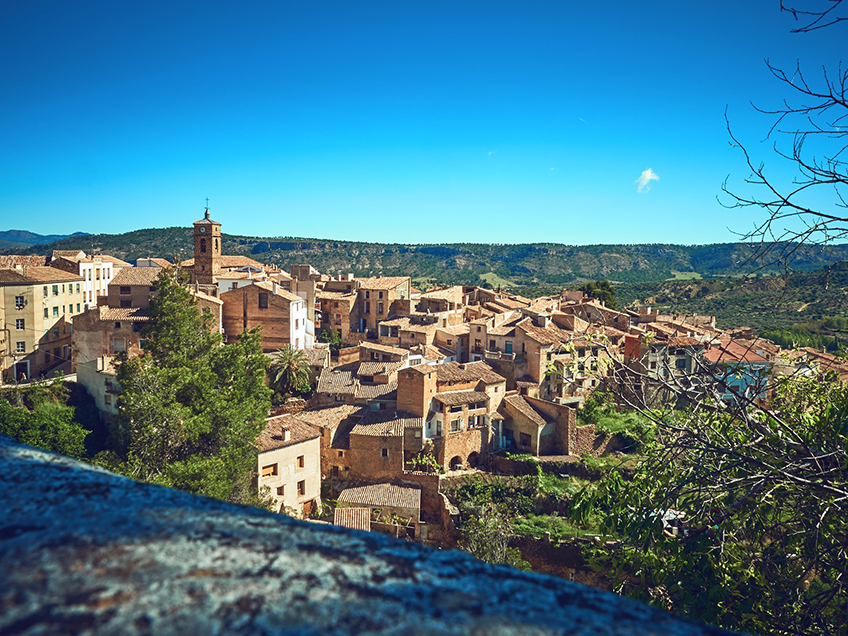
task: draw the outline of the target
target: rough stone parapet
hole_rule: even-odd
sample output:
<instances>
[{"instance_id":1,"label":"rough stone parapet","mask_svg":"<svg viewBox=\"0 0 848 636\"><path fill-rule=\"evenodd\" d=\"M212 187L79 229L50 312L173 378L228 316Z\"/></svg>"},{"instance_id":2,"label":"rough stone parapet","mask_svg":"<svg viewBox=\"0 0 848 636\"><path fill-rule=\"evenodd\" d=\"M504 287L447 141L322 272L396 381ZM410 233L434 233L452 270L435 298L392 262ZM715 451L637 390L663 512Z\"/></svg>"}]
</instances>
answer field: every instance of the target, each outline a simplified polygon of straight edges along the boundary
<instances>
[{"instance_id":1,"label":"rough stone parapet","mask_svg":"<svg viewBox=\"0 0 848 636\"><path fill-rule=\"evenodd\" d=\"M0 436L0 633L193 634L534 634L719 634L720 630L681 620L651 607L598 590L554 578L484 564L460 552L436 550L374 534L310 524L126 479L68 458L34 449Z\"/></svg>"}]
</instances>

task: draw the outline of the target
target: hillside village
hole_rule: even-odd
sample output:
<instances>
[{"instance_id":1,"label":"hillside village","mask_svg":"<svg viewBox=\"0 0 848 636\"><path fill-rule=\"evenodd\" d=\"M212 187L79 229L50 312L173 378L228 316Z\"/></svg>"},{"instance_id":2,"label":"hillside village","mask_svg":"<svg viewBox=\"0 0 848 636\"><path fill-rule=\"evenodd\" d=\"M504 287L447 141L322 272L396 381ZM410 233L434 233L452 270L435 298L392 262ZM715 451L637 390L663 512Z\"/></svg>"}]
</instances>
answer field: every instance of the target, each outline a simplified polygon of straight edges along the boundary
<instances>
[{"instance_id":1,"label":"hillside village","mask_svg":"<svg viewBox=\"0 0 848 636\"><path fill-rule=\"evenodd\" d=\"M577 413L592 392L606 390L622 405L701 397L707 392L717 399L768 403L773 378L823 365L848 380L848 366L830 354L810 349L789 352L743 328L720 331L711 315L664 315L650 309L614 310L578 291L532 299L501 291L469 286L450 286L418 291L408 276L357 277L346 273L321 273L305 262L286 272L248 257L222 255L221 226L207 211L193 226L194 257L179 263L156 257L138 259L134 265L107 255L90 255L82 251L55 251L48 256L0 256L0 357L4 383L25 383L61 372L73 373L92 395L105 423L116 417L121 390L113 360L117 354L133 357L144 352L143 328L162 268L184 272L200 311L208 310L225 342L234 342L243 331L261 326L261 347L268 356L287 347L304 352L313 390L308 400L291 400L273 409L256 444L256 489L273 497L274 510L304 517L323 513L323 503L334 502L333 523L451 546L457 510L443 492L445 477L494 470L503 452L550 459L603 455L617 448L615 437L578 422Z\"/></svg>"}]
</instances>

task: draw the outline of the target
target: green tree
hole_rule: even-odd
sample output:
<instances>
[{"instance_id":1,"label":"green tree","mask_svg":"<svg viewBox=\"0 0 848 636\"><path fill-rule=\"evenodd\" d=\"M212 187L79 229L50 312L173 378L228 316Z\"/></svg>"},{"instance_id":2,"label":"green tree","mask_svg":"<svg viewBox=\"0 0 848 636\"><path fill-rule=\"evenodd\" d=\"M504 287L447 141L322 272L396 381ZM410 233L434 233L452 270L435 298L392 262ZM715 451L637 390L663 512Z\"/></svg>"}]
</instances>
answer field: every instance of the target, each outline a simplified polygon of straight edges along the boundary
<instances>
[{"instance_id":1,"label":"green tree","mask_svg":"<svg viewBox=\"0 0 848 636\"><path fill-rule=\"evenodd\" d=\"M288 345L274 352L271 362L271 379L274 387L280 395L299 393L308 393L310 389L309 382L309 363L303 351L295 349Z\"/></svg>"},{"instance_id":2,"label":"green tree","mask_svg":"<svg viewBox=\"0 0 848 636\"><path fill-rule=\"evenodd\" d=\"M257 498L250 485L255 466L256 448L252 445L261 431L270 406L270 391L264 383L268 359L261 351L259 330L244 332L235 343L222 346L220 334L210 330L212 318L207 311L200 313L195 297L168 272L163 272L150 307L151 323L142 331L148 342L144 355L120 361L118 375L122 390L119 402L119 424L115 439L115 449L122 462L118 464L120 470L132 477L237 503L258 504Z\"/></svg>"},{"instance_id":3,"label":"green tree","mask_svg":"<svg viewBox=\"0 0 848 636\"><path fill-rule=\"evenodd\" d=\"M74 420L74 408L49 399L45 395L44 399L38 399L31 409L24 406L13 406L4 399L0 399L0 434L8 436L26 444L79 459L85 456L85 438L89 432Z\"/></svg>"},{"instance_id":4,"label":"green tree","mask_svg":"<svg viewBox=\"0 0 848 636\"><path fill-rule=\"evenodd\" d=\"M611 309L617 309L618 307L615 290L611 283L607 280L595 280L597 281L588 282L578 288L578 291L581 291L588 296L602 301L605 305Z\"/></svg>"},{"instance_id":5,"label":"green tree","mask_svg":"<svg viewBox=\"0 0 848 636\"><path fill-rule=\"evenodd\" d=\"M343 345L341 334L339 331L322 330L319 334L318 338L319 342L330 344L330 349L333 354L337 354Z\"/></svg>"},{"instance_id":6,"label":"green tree","mask_svg":"<svg viewBox=\"0 0 848 636\"><path fill-rule=\"evenodd\" d=\"M841 383L797 377L782 384L769 410L742 406L733 412L702 402L690 413L669 416L661 423L667 443L647 445L646 458L639 465L631 483L615 471L592 492L586 491L577 509L581 515L605 513L604 530L623 539L618 549L595 551L598 565L612 568L625 592L703 621L747 632L783 634L845 634L848 562L848 387ZM672 536L662 517L684 519L685 536Z\"/></svg>"}]
</instances>

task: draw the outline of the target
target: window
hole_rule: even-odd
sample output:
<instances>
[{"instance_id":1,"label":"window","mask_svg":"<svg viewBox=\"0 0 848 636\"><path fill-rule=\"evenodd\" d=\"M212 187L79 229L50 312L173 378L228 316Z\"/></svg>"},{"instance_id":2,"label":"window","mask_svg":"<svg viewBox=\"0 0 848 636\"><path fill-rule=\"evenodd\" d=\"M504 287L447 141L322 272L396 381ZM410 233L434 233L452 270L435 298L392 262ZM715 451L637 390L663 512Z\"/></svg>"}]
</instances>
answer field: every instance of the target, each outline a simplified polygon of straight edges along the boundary
<instances>
[{"instance_id":1,"label":"window","mask_svg":"<svg viewBox=\"0 0 848 636\"><path fill-rule=\"evenodd\" d=\"M338 308L339 304L338 305L338 301L334 301L333 306L334 308Z\"/></svg>"},{"instance_id":2,"label":"window","mask_svg":"<svg viewBox=\"0 0 848 636\"><path fill-rule=\"evenodd\" d=\"M58 317L59 315L59 313L58 306L54 306L52 309L52 313L53 317Z\"/></svg>"},{"instance_id":3,"label":"window","mask_svg":"<svg viewBox=\"0 0 848 636\"><path fill-rule=\"evenodd\" d=\"M78 282L76 285L76 293L80 293L80 285Z\"/></svg>"},{"instance_id":4,"label":"window","mask_svg":"<svg viewBox=\"0 0 848 636\"><path fill-rule=\"evenodd\" d=\"M58 285L52 285L52 295L54 296L58 296L59 292L58 287Z\"/></svg>"},{"instance_id":5,"label":"window","mask_svg":"<svg viewBox=\"0 0 848 636\"><path fill-rule=\"evenodd\" d=\"M238 287L238 282L236 281L234 281L232 285L232 289L237 289Z\"/></svg>"},{"instance_id":6,"label":"window","mask_svg":"<svg viewBox=\"0 0 848 636\"><path fill-rule=\"evenodd\" d=\"M17 319L16 318L15 323L16 330L24 330L25 326L25 319Z\"/></svg>"},{"instance_id":7,"label":"window","mask_svg":"<svg viewBox=\"0 0 848 636\"><path fill-rule=\"evenodd\" d=\"M120 295L127 295L131 294L131 287L129 286L120 286L119 291Z\"/></svg>"},{"instance_id":8,"label":"window","mask_svg":"<svg viewBox=\"0 0 848 636\"><path fill-rule=\"evenodd\" d=\"M47 363L50 361L50 354L49 350L45 350L44 353L44 362Z\"/></svg>"},{"instance_id":9,"label":"window","mask_svg":"<svg viewBox=\"0 0 848 636\"><path fill-rule=\"evenodd\" d=\"M297 487L298 495L301 496L305 495L306 493L305 481L304 480L297 482Z\"/></svg>"},{"instance_id":10,"label":"window","mask_svg":"<svg viewBox=\"0 0 848 636\"><path fill-rule=\"evenodd\" d=\"M508 354L512 354L513 352L513 345L512 341L505 341L505 353Z\"/></svg>"},{"instance_id":11,"label":"window","mask_svg":"<svg viewBox=\"0 0 848 636\"><path fill-rule=\"evenodd\" d=\"M43 288L43 296L46 297L48 296L48 288L49 287L45 286Z\"/></svg>"},{"instance_id":12,"label":"window","mask_svg":"<svg viewBox=\"0 0 848 636\"><path fill-rule=\"evenodd\" d=\"M132 300L130 299L123 299L121 300L120 301L120 308L131 308L132 306Z\"/></svg>"},{"instance_id":13,"label":"window","mask_svg":"<svg viewBox=\"0 0 848 636\"><path fill-rule=\"evenodd\" d=\"M339 450L338 452L338 456L339 458L343 458L344 456L344 452L343 450Z\"/></svg>"},{"instance_id":14,"label":"window","mask_svg":"<svg viewBox=\"0 0 848 636\"><path fill-rule=\"evenodd\" d=\"M206 251L206 241L205 239L201 239L200 244L200 251L201 253L205 253Z\"/></svg>"},{"instance_id":15,"label":"window","mask_svg":"<svg viewBox=\"0 0 848 636\"><path fill-rule=\"evenodd\" d=\"M378 302L377 305L377 313L381 315L384 313L384 303L380 302Z\"/></svg>"},{"instance_id":16,"label":"window","mask_svg":"<svg viewBox=\"0 0 848 636\"><path fill-rule=\"evenodd\" d=\"M105 393L105 398L104 400L106 405L111 405L111 395L107 393L106 395Z\"/></svg>"},{"instance_id":17,"label":"window","mask_svg":"<svg viewBox=\"0 0 848 636\"><path fill-rule=\"evenodd\" d=\"M274 476L278 475L278 465L277 463L265 466L262 469L262 477Z\"/></svg>"},{"instance_id":18,"label":"window","mask_svg":"<svg viewBox=\"0 0 848 636\"><path fill-rule=\"evenodd\" d=\"M49 316L49 309L45 307L43 311L44 318L48 318Z\"/></svg>"},{"instance_id":19,"label":"window","mask_svg":"<svg viewBox=\"0 0 848 636\"><path fill-rule=\"evenodd\" d=\"M126 351L126 338L113 338L113 352L118 353Z\"/></svg>"},{"instance_id":20,"label":"window","mask_svg":"<svg viewBox=\"0 0 848 636\"><path fill-rule=\"evenodd\" d=\"M81 309L81 307L80 303L77 303L76 306L76 312L79 313L80 313Z\"/></svg>"},{"instance_id":21,"label":"window","mask_svg":"<svg viewBox=\"0 0 848 636\"><path fill-rule=\"evenodd\" d=\"M363 312L367 314L368 313L370 313L370 303L369 301L365 301L363 304Z\"/></svg>"},{"instance_id":22,"label":"window","mask_svg":"<svg viewBox=\"0 0 848 636\"><path fill-rule=\"evenodd\" d=\"M447 339L446 342L447 345L450 346L452 345L452 339Z\"/></svg>"},{"instance_id":23,"label":"window","mask_svg":"<svg viewBox=\"0 0 848 636\"><path fill-rule=\"evenodd\" d=\"M524 433L520 433L520 446L525 447L529 447L531 443L531 438L529 434Z\"/></svg>"},{"instance_id":24,"label":"window","mask_svg":"<svg viewBox=\"0 0 848 636\"><path fill-rule=\"evenodd\" d=\"M297 459L297 465L298 469L301 469L305 467L305 456L298 456Z\"/></svg>"},{"instance_id":25,"label":"window","mask_svg":"<svg viewBox=\"0 0 848 636\"><path fill-rule=\"evenodd\" d=\"M382 299L383 297L383 291L378 291L378 299Z\"/></svg>"},{"instance_id":26,"label":"window","mask_svg":"<svg viewBox=\"0 0 848 636\"><path fill-rule=\"evenodd\" d=\"M58 326L53 329L53 338L55 339L59 338L59 334L60 334Z\"/></svg>"},{"instance_id":27,"label":"window","mask_svg":"<svg viewBox=\"0 0 848 636\"><path fill-rule=\"evenodd\" d=\"M284 496L284 486L278 486L276 489L277 496Z\"/></svg>"},{"instance_id":28,"label":"window","mask_svg":"<svg viewBox=\"0 0 848 636\"><path fill-rule=\"evenodd\" d=\"M476 330L478 333L481 332L481 328L482 327L478 326L477 325Z\"/></svg>"},{"instance_id":29,"label":"window","mask_svg":"<svg viewBox=\"0 0 848 636\"><path fill-rule=\"evenodd\" d=\"M60 360L61 358L61 351L59 347L53 349L53 356L56 360Z\"/></svg>"},{"instance_id":30,"label":"window","mask_svg":"<svg viewBox=\"0 0 848 636\"><path fill-rule=\"evenodd\" d=\"M259 309L268 309L268 294L264 292L260 292L258 295L258 305Z\"/></svg>"},{"instance_id":31,"label":"window","mask_svg":"<svg viewBox=\"0 0 848 636\"><path fill-rule=\"evenodd\" d=\"M461 429L462 420L463 419L459 418L457 419L451 420L450 425L450 431L453 432L459 432Z\"/></svg>"},{"instance_id":32,"label":"window","mask_svg":"<svg viewBox=\"0 0 848 636\"><path fill-rule=\"evenodd\" d=\"M364 293L364 299L368 300L370 297L370 292L367 290L365 290Z\"/></svg>"},{"instance_id":33,"label":"window","mask_svg":"<svg viewBox=\"0 0 848 636\"><path fill-rule=\"evenodd\" d=\"M66 285L62 284L61 289L62 294L66 293L65 292L65 286Z\"/></svg>"},{"instance_id":34,"label":"window","mask_svg":"<svg viewBox=\"0 0 848 636\"><path fill-rule=\"evenodd\" d=\"M388 458L388 448L382 448L381 451L381 457L386 458Z\"/></svg>"},{"instance_id":35,"label":"window","mask_svg":"<svg viewBox=\"0 0 848 636\"><path fill-rule=\"evenodd\" d=\"M19 353L24 353L26 349L25 348L25 342L21 341L17 341L16 344L16 352Z\"/></svg>"},{"instance_id":36,"label":"window","mask_svg":"<svg viewBox=\"0 0 848 636\"><path fill-rule=\"evenodd\" d=\"M685 358L681 358L676 361L676 363L677 369L684 370L685 370L686 366L686 360Z\"/></svg>"},{"instance_id":37,"label":"window","mask_svg":"<svg viewBox=\"0 0 848 636\"><path fill-rule=\"evenodd\" d=\"M15 305L16 309L22 309L24 306L24 297L22 296L16 296L15 299Z\"/></svg>"},{"instance_id":38,"label":"window","mask_svg":"<svg viewBox=\"0 0 848 636\"><path fill-rule=\"evenodd\" d=\"M117 322L117 320L114 324L114 328L116 329L120 329L121 327L121 322Z\"/></svg>"}]
</instances>

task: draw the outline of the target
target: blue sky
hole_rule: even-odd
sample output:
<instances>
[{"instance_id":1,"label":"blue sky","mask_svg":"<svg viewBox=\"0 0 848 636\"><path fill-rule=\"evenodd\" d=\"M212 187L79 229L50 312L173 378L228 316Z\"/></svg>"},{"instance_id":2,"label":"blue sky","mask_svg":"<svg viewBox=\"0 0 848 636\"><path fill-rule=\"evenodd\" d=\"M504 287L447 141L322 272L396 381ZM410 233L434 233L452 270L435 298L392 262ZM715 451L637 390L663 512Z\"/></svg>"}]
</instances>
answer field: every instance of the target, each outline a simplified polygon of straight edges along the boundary
<instances>
[{"instance_id":1,"label":"blue sky","mask_svg":"<svg viewBox=\"0 0 848 636\"><path fill-rule=\"evenodd\" d=\"M750 100L765 107L778 105L786 90L767 73L764 58L789 69L798 58L812 78L823 64L835 65L844 49L845 30L832 28L805 35L790 34L793 18L779 11L779 2L508 2L275 2L85 1L77 3L32 0L0 4L0 229L28 229L39 233L122 232L147 227L187 226L202 215L205 197L225 233L403 242L711 243L729 241L759 218L757 211L726 210L715 200L726 177L740 189L747 173L740 154L729 146L723 114L727 108L734 130L758 156L781 171L765 137L771 120L752 111Z\"/></svg>"}]
</instances>

